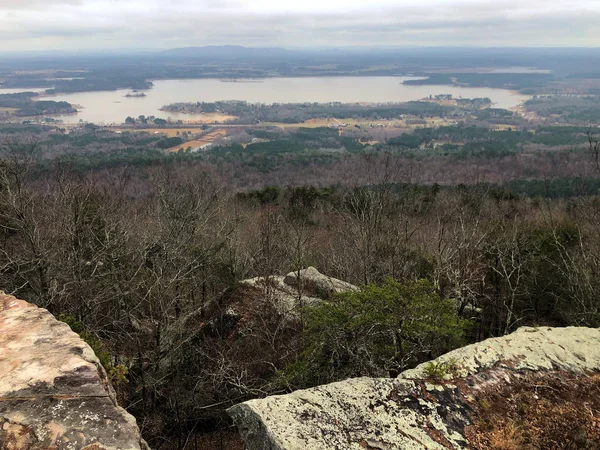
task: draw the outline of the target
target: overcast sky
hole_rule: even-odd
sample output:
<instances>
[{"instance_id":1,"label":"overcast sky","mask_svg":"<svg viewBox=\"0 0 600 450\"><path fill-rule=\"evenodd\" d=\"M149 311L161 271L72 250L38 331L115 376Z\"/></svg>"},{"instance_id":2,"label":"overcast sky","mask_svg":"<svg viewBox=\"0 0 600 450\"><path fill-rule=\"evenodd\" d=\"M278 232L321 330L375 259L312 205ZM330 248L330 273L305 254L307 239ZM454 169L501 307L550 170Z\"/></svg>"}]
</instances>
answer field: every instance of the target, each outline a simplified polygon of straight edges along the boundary
<instances>
[{"instance_id":1,"label":"overcast sky","mask_svg":"<svg viewBox=\"0 0 600 450\"><path fill-rule=\"evenodd\" d=\"M191 46L230 44L253 46L282 46L286 47L380 45L418 46L600 46L600 0L277 0L0 0L0 51L21 50L128 48L169 48Z\"/></svg>"}]
</instances>

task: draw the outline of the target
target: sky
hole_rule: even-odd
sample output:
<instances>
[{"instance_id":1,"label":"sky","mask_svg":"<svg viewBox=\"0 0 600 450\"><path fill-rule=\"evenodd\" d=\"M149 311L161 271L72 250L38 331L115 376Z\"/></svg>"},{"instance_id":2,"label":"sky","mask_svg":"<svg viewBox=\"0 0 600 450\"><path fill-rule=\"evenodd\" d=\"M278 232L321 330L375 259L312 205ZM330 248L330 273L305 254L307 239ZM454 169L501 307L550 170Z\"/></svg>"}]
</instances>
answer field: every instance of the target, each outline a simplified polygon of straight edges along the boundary
<instances>
[{"instance_id":1,"label":"sky","mask_svg":"<svg viewBox=\"0 0 600 450\"><path fill-rule=\"evenodd\" d=\"M0 0L0 51L24 51L103 49L162 49L194 46L231 44L259 47L275 47L400 46L580 47L600 47L600 0L280 0Z\"/></svg>"}]
</instances>

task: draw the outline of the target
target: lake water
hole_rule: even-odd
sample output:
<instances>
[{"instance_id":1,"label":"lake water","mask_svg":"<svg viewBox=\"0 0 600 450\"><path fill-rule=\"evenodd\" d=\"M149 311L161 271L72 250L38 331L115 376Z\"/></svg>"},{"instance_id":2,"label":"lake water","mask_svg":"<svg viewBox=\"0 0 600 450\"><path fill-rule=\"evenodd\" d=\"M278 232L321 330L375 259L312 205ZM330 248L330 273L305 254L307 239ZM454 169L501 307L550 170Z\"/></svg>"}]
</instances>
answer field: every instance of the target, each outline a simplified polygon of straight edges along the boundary
<instances>
[{"instance_id":1,"label":"lake water","mask_svg":"<svg viewBox=\"0 0 600 450\"><path fill-rule=\"evenodd\" d=\"M217 79L167 80L155 81L152 89L145 91L146 97L125 97L130 90L91 92L55 95L47 98L58 101L66 101L81 108L78 114L57 117L68 123L74 123L80 120L101 124L123 123L127 116L136 117L141 115L184 120L193 120L202 116L171 113L159 111L161 107L170 103L203 101L208 102L227 100L242 100L254 103L340 102L346 103L363 102L401 102L412 101L439 94L451 94L455 97L470 98L489 97L497 108L513 108L529 98L504 89L456 87L452 86L410 86L402 84L404 80L416 78L402 77L307 77L305 78L271 78L258 82L224 82Z\"/></svg>"}]
</instances>

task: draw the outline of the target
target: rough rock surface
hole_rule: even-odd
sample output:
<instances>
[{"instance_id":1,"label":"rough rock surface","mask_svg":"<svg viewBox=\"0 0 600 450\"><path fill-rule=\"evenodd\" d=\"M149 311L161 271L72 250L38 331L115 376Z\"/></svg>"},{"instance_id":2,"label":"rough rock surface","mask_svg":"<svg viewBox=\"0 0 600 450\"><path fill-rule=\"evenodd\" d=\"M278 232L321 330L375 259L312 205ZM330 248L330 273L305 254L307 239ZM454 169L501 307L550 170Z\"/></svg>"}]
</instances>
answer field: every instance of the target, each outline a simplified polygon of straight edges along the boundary
<instances>
[{"instance_id":1,"label":"rough rock surface","mask_svg":"<svg viewBox=\"0 0 600 450\"><path fill-rule=\"evenodd\" d=\"M450 352L433 362L434 366L446 368L442 372L447 381L428 380L428 370L433 364L427 363L405 372L395 379L357 378L283 395L243 403L230 408L229 413L236 423L249 450L378 449L424 449L465 448L470 444L465 436L465 427L472 423L472 405L478 391L498 383L506 383L530 373L566 371L583 375L600 370L600 330L576 327L562 328L522 328L506 337L490 339Z\"/></svg>"},{"instance_id":2,"label":"rough rock surface","mask_svg":"<svg viewBox=\"0 0 600 450\"><path fill-rule=\"evenodd\" d=\"M259 327L265 328L265 322L279 322L277 326L299 326L300 308L313 306L321 303L333 294L358 289L355 285L321 274L314 266L300 271L301 285L298 289L297 272L282 276L257 277L240 281L217 296L190 313L180 318L161 334L161 351L168 352L175 346L195 346L194 340L202 336L210 338L217 336L221 339L242 339ZM164 369L168 369L173 361L163 358Z\"/></svg>"},{"instance_id":3,"label":"rough rock surface","mask_svg":"<svg viewBox=\"0 0 600 450\"><path fill-rule=\"evenodd\" d=\"M57 320L47 311L0 292L0 450L35 449L86 449L91 450L146 449L147 445L142 439L134 417L117 405L116 398L105 372L91 348L64 323Z\"/></svg>"},{"instance_id":4,"label":"rough rock surface","mask_svg":"<svg viewBox=\"0 0 600 450\"><path fill-rule=\"evenodd\" d=\"M340 293L358 289L358 287L344 281L330 277L321 273L315 267L309 267L298 272L291 272L285 276L274 276L267 278L259 277L241 281L241 284L259 288L268 292L276 308L285 315L295 316L299 307L317 305L335 293Z\"/></svg>"},{"instance_id":5,"label":"rough rock surface","mask_svg":"<svg viewBox=\"0 0 600 450\"><path fill-rule=\"evenodd\" d=\"M327 276L321 273L315 267L309 267L298 272L291 272L286 275L283 281L286 285L297 288L301 286L308 291L321 296L327 296L333 293L340 293L358 289L357 287L347 282Z\"/></svg>"}]
</instances>

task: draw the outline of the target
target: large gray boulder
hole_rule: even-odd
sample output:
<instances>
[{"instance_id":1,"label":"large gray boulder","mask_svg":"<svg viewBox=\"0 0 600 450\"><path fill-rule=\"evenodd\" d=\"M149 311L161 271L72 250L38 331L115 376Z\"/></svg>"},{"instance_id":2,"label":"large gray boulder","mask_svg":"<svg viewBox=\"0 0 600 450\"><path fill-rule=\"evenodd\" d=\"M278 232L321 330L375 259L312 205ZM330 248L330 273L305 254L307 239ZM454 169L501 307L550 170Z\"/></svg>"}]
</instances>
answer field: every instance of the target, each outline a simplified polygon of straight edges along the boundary
<instances>
[{"instance_id":1,"label":"large gray boulder","mask_svg":"<svg viewBox=\"0 0 600 450\"><path fill-rule=\"evenodd\" d=\"M580 327L558 328L522 328L508 336L486 340L451 352L434 361L405 372L395 379L358 378L282 395L249 401L232 407L228 412L235 422L249 450L268 450L377 449L381 450L404 449L457 449L469 447L469 443L465 428L472 423L472 402L478 391L494 385L510 383L514 380L532 373L564 371L583 375L600 370L600 330ZM449 378L445 381L431 379L432 368L442 368L440 378Z\"/></svg>"},{"instance_id":2,"label":"large gray boulder","mask_svg":"<svg viewBox=\"0 0 600 450\"><path fill-rule=\"evenodd\" d=\"M0 292L0 450L38 449L139 450L147 448L133 417L117 404L116 397L105 372L93 351L68 325L57 320L46 310Z\"/></svg>"},{"instance_id":3,"label":"large gray boulder","mask_svg":"<svg viewBox=\"0 0 600 450\"><path fill-rule=\"evenodd\" d=\"M313 306L321 303L333 294L357 290L358 288L350 283L322 274L314 266L298 271L291 272L284 276L258 277L241 281L241 285L259 289L264 295L265 300L275 307L279 313L291 319L298 317L300 308Z\"/></svg>"},{"instance_id":4,"label":"large gray boulder","mask_svg":"<svg viewBox=\"0 0 600 450\"><path fill-rule=\"evenodd\" d=\"M359 289L351 284L322 274L313 267L300 270L300 282L298 282L298 272L292 272L285 276L273 275L242 280L205 304L174 322L161 333L161 351L168 353L171 348L192 345L194 340L200 336L221 338L236 336L241 340L253 335L253 330L265 326L265 320L278 329L297 326L302 313L302 308L316 306L330 298L332 294ZM174 359L161 359L160 367L169 371Z\"/></svg>"},{"instance_id":5,"label":"large gray boulder","mask_svg":"<svg viewBox=\"0 0 600 450\"><path fill-rule=\"evenodd\" d=\"M357 287L347 282L334 278L328 276L321 273L315 268L311 266L305 269L298 271L293 271L286 275L283 281L286 285L311 293L315 296L322 297L327 297L335 293L341 293L359 289Z\"/></svg>"}]
</instances>

